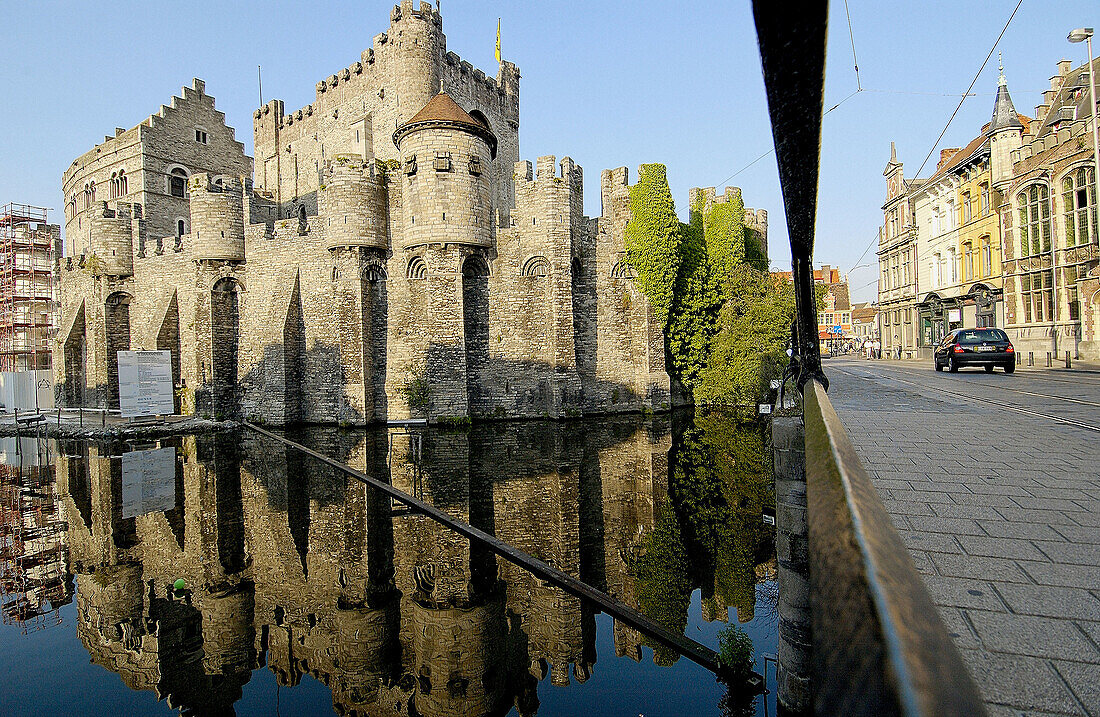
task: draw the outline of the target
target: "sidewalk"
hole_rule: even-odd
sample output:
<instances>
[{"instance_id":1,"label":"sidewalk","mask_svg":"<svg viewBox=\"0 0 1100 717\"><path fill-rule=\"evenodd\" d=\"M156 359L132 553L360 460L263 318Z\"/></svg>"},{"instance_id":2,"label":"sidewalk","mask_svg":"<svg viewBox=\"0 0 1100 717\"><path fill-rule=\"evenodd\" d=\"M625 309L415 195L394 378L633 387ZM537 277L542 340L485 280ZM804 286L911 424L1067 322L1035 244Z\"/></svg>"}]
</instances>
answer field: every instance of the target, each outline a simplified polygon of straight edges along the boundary
<instances>
[{"instance_id":1,"label":"sidewalk","mask_svg":"<svg viewBox=\"0 0 1100 717\"><path fill-rule=\"evenodd\" d=\"M858 377L840 370L832 372L829 395L878 491L994 716L1047 715L1100 715L1100 443L1095 432L1015 413L946 393L915 388L911 367L928 365L917 361L847 362L855 370L875 364L875 375ZM1100 404L1100 383L1088 379L1080 385L1080 400ZM1078 369L1042 369L1027 371L1077 373ZM985 389L998 398L996 382ZM895 371L906 383L890 380Z\"/></svg>"}]
</instances>

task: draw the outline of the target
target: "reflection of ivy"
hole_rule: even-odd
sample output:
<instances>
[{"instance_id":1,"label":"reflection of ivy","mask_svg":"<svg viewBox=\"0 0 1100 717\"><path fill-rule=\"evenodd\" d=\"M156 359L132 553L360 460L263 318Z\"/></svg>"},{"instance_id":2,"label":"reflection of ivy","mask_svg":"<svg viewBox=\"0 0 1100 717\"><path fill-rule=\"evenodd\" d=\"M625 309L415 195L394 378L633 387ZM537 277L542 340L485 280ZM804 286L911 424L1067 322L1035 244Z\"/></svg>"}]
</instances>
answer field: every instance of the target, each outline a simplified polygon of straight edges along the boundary
<instances>
[{"instance_id":1,"label":"reflection of ivy","mask_svg":"<svg viewBox=\"0 0 1100 717\"><path fill-rule=\"evenodd\" d=\"M671 631L683 633L687 624L687 610L693 586L687 572L688 555L682 540L679 523L675 512L667 500L658 507L658 514L654 530L647 535L640 554L634 561L632 566L639 606L643 613ZM674 663L679 657L677 652L646 638L646 644L654 648L654 659L657 664L666 666Z\"/></svg>"},{"instance_id":2,"label":"reflection of ivy","mask_svg":"<svg viewBox=\"0 0 1100 717\"><path fill-rule=\"evenodd\" d=\"M702 598L713 606L735 606L744 620L752 616L755 608L755 566L770 556L773 547L771 530L764 525L761 517L764 507L774 507L774 499L765 470L767 446L761 425L738 423L733 417L721 412L696 413L691 426L675 436L670 458L668 500L661 505L654 530L643 543L641 556L632 564L639 606L646 614L672 630L683 630L686 625L688 600L694 586L702 587ZM671 654L655 647L657 661L670 659Z\"/></svg>"}]
</instances>

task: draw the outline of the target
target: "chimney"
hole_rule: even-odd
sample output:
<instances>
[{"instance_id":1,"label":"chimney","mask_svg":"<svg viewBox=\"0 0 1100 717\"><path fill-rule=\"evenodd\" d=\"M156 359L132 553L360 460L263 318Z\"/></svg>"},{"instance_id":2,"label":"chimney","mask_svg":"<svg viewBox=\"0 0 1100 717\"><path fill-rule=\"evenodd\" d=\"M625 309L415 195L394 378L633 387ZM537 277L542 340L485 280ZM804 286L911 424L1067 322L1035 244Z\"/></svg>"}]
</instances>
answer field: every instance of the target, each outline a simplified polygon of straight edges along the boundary
<instances>
[{"instance_id":1,"label":"chimney","mask_svg":"<svg viewBox=\"0 0 1100 717\"><path fill-rule=\"evenodd\" d=\"M962 149L955 146L955 148L946 148L941 150L939 162L938 162L936 171L939 171L951 158L954 155Z\"/></svg>"},{"instance_id":2,"label":"chimney","mask_svg":"<svg viewBox=\"0 0 1100 717\"><path fill-rule=\"evenodd\" d=\"M1071 71L1072 67L1072 61L1063 59L1059 61L1057 65L1058 69L1058 74L1063 77L1067 75Z\"/></svg>"}]
</instances>

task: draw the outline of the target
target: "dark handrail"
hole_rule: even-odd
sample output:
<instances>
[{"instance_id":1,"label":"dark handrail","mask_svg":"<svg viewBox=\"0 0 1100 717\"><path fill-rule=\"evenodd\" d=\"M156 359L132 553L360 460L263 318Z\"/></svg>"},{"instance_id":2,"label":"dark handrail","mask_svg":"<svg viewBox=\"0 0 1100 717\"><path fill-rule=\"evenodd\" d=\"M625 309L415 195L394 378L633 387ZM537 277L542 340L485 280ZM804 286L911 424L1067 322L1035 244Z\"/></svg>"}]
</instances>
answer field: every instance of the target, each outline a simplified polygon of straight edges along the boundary
<instances>
[{"instance_id":1,"label":"dark handrail","mask_svg":"<svg viewBox=\"0 0 1100 717\"><path fill-rule=\"evenodd\" d=\"M828 3L823 0L790 1L754 0L753 5L791 249L796 306L792 363L805 398L804 408L814 707L815 714L932 716L985 714L984 704L928 593L827 396L828 381L821 368L812 267L822 116Z\"/></svg>"},{"instance_id":2,"label":"dark handrail","mask_svg":"<svg viewBox=\"0 0 1100 717\"><path fill-rule=\"evenodd\" d=\"M777 159L792 257L792 272L796 301L795 332L797 340L793 348L792 363L797 363L800 390L810 379L817 379L827 388L828 383L821 366L812 262L818 177L825 62L825 48L828 2L783 2L779 0L754 0L753 6Z\"/></svg>"},{"instance_id":3,"label":"dark handrail","mask_svg":"<svg viewBox=\"0 0 1100 717\"><path fill-rule=\"evenodd\" d=\"M807 504L813 646L815 714L860 715L902 715L926 717L986 714L984 704L923 582L821 384L813 380L805 387L805 424Z\"/></svg>"}]
</instances>

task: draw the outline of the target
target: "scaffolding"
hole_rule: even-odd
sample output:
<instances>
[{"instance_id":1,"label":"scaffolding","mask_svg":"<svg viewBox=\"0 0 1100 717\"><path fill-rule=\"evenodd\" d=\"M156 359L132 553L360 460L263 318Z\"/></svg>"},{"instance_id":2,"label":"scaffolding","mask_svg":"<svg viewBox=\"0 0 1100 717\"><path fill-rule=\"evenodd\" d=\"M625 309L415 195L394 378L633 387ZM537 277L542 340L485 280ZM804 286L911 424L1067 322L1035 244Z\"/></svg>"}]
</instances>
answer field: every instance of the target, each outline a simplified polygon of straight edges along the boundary
<instances>
[{"instance_id":1,"label":"scaffolding","mask_svg":"<svg viewBox=\"0 0 1100 717\"><path fill-rule=\"evenodd\" d=\"M62 514L62 503L57 493L56 482L48 457L47 439L43 435L0 438L0 614L5 625L17 625L24 634L61 624L60 608L72 601L72 584L67 571L67 526Z\"/></svg>"},{"instance_id":2,"label":"scaffolding","mask_svg":"<svg viewBox=\"0 0 1100 717\"><path fill-rule=\"evenodd\" d=\"M53 275L54 243L59 236L59 228L47 224L47 209L18 203L9 203L0 207L0 371L18 371L50 368L50 340L53 336L54 298Z\"/></svg>"}]
</instances>

